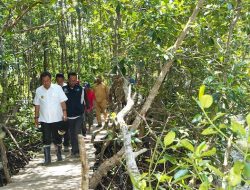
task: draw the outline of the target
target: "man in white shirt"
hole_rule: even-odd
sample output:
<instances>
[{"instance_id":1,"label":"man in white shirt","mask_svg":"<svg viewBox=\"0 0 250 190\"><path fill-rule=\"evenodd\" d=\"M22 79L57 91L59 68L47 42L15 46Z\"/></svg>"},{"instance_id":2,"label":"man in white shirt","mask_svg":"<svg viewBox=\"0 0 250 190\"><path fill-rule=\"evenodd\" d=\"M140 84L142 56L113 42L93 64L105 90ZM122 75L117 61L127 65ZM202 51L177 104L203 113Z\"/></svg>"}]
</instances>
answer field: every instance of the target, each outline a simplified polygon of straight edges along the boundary
<instances>
[{"instance_id":1,"label":"man in white shirt","mask_svg":"<svg viewBox=\"0 0 250 190\"><path fill-rule=\"evenodd\" d=\"M41 123L44 149L45 162L44 163L45 165L51 163L50 146L52 141L57 147L57 159L58 161L62 160L61 151L61 147L62 139L58 132L58 128L61 124L62 120L66 121L67 117L66 106L65 102L67 98L60 85L55 84L51 84L51 74L46 71L40 75L40 79L43 85L36 89L36 94L33 102L35 106L35 125L38 126L39 122Z\"/></svg>"}]
</instances>

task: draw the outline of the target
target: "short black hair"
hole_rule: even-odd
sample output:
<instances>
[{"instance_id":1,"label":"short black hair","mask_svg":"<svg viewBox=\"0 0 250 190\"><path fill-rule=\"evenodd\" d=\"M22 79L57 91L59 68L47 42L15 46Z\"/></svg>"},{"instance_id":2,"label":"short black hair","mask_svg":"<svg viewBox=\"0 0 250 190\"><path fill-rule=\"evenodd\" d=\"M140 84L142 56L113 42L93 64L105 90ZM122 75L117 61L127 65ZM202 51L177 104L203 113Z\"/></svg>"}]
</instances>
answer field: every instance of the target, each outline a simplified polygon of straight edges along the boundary
<instances>
[{"instance_id":1,"label":"short black hair","mask_svg":"<svg viewBox=\"0 0 250 190\"><path fill-rule=\"evenodd\" d=\"M64 74L62 73L57 73L56 76L56 78L63 78L64 80Z\"/></svg>"},{"instance_id":2,"label":"short black hair","mask_svg":"<svg viewBox=\"0 0 250 190\"><path fill-rule=\"evenodd\" d=\"M46 71L45 70L42 74L41 72L40 78L41 82L43 78L47 76L51 79L51 75L50 72Z\"/></svg>"},{"instance_id":3,"label":"short black hair","mask_svg":"<svg viewBox=\"0 0 250 190\"><path fill-rule=\"evenodd\" d=\"M77 78L77 73L75 72L69 72L68 74L68 78L69 80L70 76L76 76Z\"/></svg>"}]
</instances>

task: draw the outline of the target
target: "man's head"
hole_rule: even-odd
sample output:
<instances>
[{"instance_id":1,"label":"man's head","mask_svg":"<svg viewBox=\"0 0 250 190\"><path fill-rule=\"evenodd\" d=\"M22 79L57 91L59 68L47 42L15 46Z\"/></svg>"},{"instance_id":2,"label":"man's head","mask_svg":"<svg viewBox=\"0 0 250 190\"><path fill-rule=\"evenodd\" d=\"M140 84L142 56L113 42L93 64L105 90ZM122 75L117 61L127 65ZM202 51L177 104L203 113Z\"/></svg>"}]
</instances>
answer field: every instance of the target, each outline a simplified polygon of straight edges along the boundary
<instances>
[{"instance_id":1,"label":"man's head","mask_svg":"<svg viewBox=\"0 0 250 190\"><path fill-rule=\"evenodd\" d=\"M88 89L91 87L89 82L85 82L84 85L85 88Z\"/></svg>"},{"instance_id":2,"label":"man's head","mask_svg":"<svg viewBox=\"0 0 250 190\"><path fill-rule=\"evenodd\" d=\"M44 87L44 88L49 89L51 85L51 75L48 71L44 71L46 72L41 73L40 78L41 82Z\"/></svg>"},{"instance_id":3,"label":"man's head","mask_svg":"<svg viewBox=\"0 0 250 190\"><path fill-rule=\"evenodd\" d=\"M102 82L102 77L101 76L97 76L96 80L95 80L97 84L101 84Z\"/></svg>"},{"instance_id":4,"label":"man's head","mask_svg":"<svg viewBox=\"0 0 250 190\"><path fill-rule=\"evenodd\" d=\"M60 73L56 74L56 81L58 85L63 86L64 82L64 75L65 74Z\"/></svg>"},{"instance_id":5,"label":"man's head","mask_svg":"<svg viewBox=\"0 0 250 190\"><path fill-rule=\"evenodd\" d=\"M72 72L68 73L68 80L69 86L73 88L77 83L78 79L77 78L77 74L75 72Z\"/></svg>"}]
</instances>

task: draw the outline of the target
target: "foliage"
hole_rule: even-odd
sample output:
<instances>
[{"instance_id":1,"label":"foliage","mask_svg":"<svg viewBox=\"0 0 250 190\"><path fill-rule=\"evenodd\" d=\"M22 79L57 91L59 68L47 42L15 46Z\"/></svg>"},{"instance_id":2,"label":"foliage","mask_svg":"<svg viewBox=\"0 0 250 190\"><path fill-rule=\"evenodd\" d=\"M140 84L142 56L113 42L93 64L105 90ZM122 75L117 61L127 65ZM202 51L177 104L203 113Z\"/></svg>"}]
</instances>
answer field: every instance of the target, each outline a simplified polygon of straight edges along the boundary
<instances>
[{"instance_id":1,"label":"foliage","mask_svg":"<svg viewBox=\"0 0 250 190\"><path fill-rule=\"evenodd\" d=\"M174 132L173 129L166 134L163 138L159 137L154 148L154 151L151 158L148 172L142 175L141 180L140 189L169 189L197 189L201 190L212 189L231 189L243 182L249 184L249 155L248 151L249 135L248 129L250 126L250 114L247 115L244 121L244 125L233 119L231 115L231 120L228 124L225 114L217 113L215 117L211 118L208 116L215 114L208 111L213 104L213 100L212 96L208 94L204 94L206 86L202 85L199 91L199 100L195 100L202 111L201 119L196 124L198 128L202 129L200 138L196 140L188 137L183 137L179 131ZM225 155L230 154L230 148L228 148L228 141L231 141L233 148L242 155L242 160L234 160L232 163L230 158ZM224 166L225 158L229 165L226 171ZM239 146L242 144L246 144L246 146ZM229 138L229 136L233 136L233 138Z\"/></svg>"},{"instance_id":2,"label":"foliage","mask_svg":"<svg viewBox=\"0 0 250 190\"><path fill-rule=\"evenodd\" d=\"M16 128L31 134L28 139L18 138L18 142L26 144L37 140L40 136L34 131L33 122L33 113L31 104L35 89L40 85L39 74L44 70L49 70L54 77L57 72L77 71L81 82L88 81L93 82L96 75L103 75L107 83L110 83L110 74L118 72L135 79L135 89L144 100L160 73L162 67L170 58L174 59L174 64L162 86L155 101L146 116L147 125L145 138L151 139L149 127L159 138L157 142L149 141L148 147L151 151L147 158L141 158L150 162L149 170L143 169L141 188L164 188L164 184L168 184L170 188L196 188L205 189L214 188L215 182L232 178L232 187L248 175L249 166L246 161L248 156L241 162L230 163L231 170L226 173L220 168L228 138L233 135L234 148L237 141L246 136L245 125L240 124L235 118L249 114L250 99L249 92L249 40L250 28L249 5L248 1L229 0L207 1L197 18L180 49L173 55L167 51L173 44L188 19L196 1L186 0L132 0L86 1L72 0L52 1L27 0L13 1L1 0L0 5L0 85L0 118L2 122L18 108L17 115L10 124ZM136 133L132 142L139 142L144 141ZM15 147L10 139L4 138L10 148ZM195 97L202 83L198 100L194 101L191 97ZM235 26L231 24L238 17ZM240 143L247 144L245 140ZM247 120L249 126L249 115Z\"/></svg>"}]
</instances>

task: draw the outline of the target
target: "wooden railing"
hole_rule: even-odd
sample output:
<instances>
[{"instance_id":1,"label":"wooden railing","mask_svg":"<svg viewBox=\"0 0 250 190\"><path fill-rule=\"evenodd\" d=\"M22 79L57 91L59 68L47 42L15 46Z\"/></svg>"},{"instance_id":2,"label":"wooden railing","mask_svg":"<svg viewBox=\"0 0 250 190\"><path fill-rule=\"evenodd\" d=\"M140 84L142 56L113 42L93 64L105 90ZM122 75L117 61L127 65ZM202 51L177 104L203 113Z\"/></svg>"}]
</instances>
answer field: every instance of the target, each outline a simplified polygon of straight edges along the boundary
<instances>
[{"instance_id":1,"label":"wooden railing","mask_svg":"<svg viewBox=\"0 0 250 190\"><path fill-rule=\"evenodd\" d=\"M82 176L81 187L82 190L89 190L89 170L88 157L86 148L85 143L84 137L82 135L78 135L78 139L80 155L81 165L81 172Z\"/></svg>"}]
</instances>

